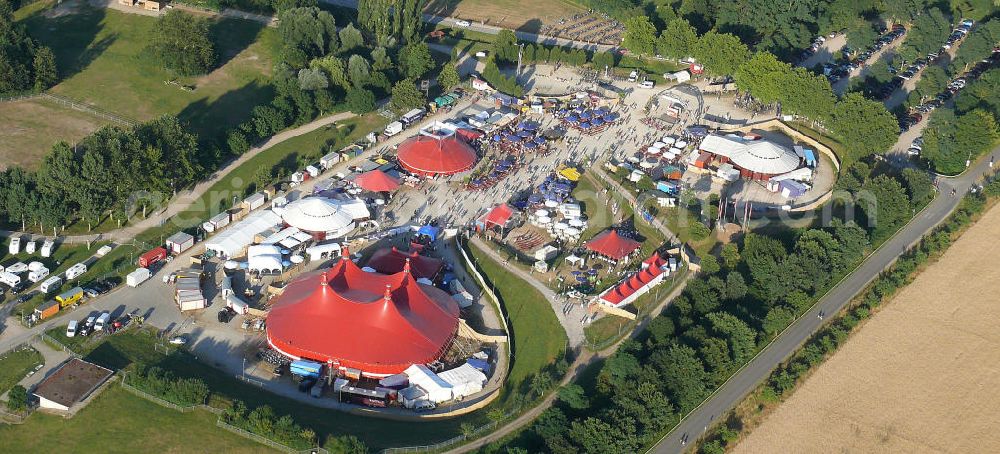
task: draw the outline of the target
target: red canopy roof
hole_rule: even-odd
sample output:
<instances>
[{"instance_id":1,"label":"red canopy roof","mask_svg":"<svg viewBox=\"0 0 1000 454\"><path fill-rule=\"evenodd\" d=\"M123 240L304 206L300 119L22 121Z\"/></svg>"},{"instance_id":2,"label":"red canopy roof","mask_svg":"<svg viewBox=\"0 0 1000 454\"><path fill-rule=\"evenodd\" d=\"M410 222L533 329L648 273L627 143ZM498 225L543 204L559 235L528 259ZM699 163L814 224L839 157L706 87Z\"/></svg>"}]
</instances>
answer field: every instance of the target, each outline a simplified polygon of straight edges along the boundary
<instances>
[{"instance_id":1,"label":"red canopy roof","mask_svg":"<svg viewBox=\"0 0 1000 454\"><path fill-rule=\"evenodd\" d=\"M427 176L440 175L448 175L462 172L470 169L475 165L477 158L475 151L465 142L453 136L442 138L438 138L422 135L418 135L404 141L398 148L398 160L402 167L413 173Z\"/></svg>"},{"instance_id":2,"label":"red canopy roof","mask_svg":"<svg viewBox=\"0 0 1000 454\"><path fill-rule=\"evenodd\" d=\"M409 253L400 251L395 247L378 249L368 261L367 265L380 273L387 274L393 274L404 270L408 260L410 265L412 275L417 278L423 278L432 279L440 272L444 265L443 261L439 259L420 255L415 251Z\"/></svg>"},{"instance_id":3,"label":"red canopy roof","mask_svg":"<svg viewBox=\"0 0 1000 454\"><path fill-rule=\"evenodd\" d=\"M595 237L586 244L587 249L615 260L619 260L625 257L640 247L641 243L631 239L620 236L615 229L600 234Z\"/></svg>"},{"instance_id":4,"label":"red canopy roof","mask_svg":"<svg viewBox=\"0 0 1000 454\"><path fill-rule=\"evenodd\" d=\"M331 268L305 274L290 282L275 300L267 318L267 337L270 345L286 355L325 363L332 361L339 366L359 369L370 375L388 375L402 372L412 364L423 364L437 360L443 355L457 332L459 307L443 290L417 283L408 270L391 275L364 272L348 259L342 259Z\"/></svg>"},{"instance_id":5,"label":"red canopy roof","mask_svg":"<svg viewBox=\"0 0 1000 454\"><path fill-rule=\"evenodd\" d=\"M631 276L623 280L617 285L603 294L600 298L605 302L615 307L620 306L625 299L646 287L657 277L661 275L664 271L663 267L667 262L658 253L654 252L654 255L647 259L643 263L650 265L638 271Z\"/></svg>"},{"instance_id":6,"label":"red canopy roof","mask_svg":"<svg viewBox=\"0 0 1000 454\"><path fill-rule=\"evenodd\" d=\"M498 226L503 227L513 214L515 210L505 203L496 206L484 216L483 221L487 228L492 224Z\"/></svg>"},{"instance_id":7,"label":"red canopy roof","mask_svg":"<svg viewBox=\"0 0 1000 454\"><path fill-rule=\"evenodd\" d=\"M396 179L390 176L381 170L376 169L371 171L360 174L355 179L355 184L365 190L375 192L387 192L396 190L400 186L400 182Z\"/></svg>"}]
</instances>

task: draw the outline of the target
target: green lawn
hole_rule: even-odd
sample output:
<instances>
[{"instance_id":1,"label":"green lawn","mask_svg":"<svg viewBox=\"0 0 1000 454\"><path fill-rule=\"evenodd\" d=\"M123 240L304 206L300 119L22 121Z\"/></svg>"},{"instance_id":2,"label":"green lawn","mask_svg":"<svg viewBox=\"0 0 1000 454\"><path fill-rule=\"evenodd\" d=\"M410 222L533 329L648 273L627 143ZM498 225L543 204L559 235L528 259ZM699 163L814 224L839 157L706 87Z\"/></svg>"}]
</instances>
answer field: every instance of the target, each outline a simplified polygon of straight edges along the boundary
<instances>
[{"instance_id":1,"label":"green lawn","mask_svg":"<svg viewBox=\"0 0 1000 454\"><path fill-rule=\"evenodd\" d=\"M51 47L56 55L61 81L51 92L85 102L114 113L142 121L166 114L176 115L203 136L212 137L243 121L254 106L268 101L273 94L268 85L273 56L278 45L277 33L256 22L225 18L214 21L212 27L220 67L207 75L199 77L175 77L159 66L146 51L156 18L93 7L84 1L52 6L54 2L40 2L24 7L18 14L32 36L42 44ZM180 86L193 86L193 91L183 90ZM175 79L180 85L166 84Z\"/></svg>"},{"instance_id":2,"label":"green lawn","mask_svg":"<svg viewBox=\"0 0 1000 454\"><path fill-rule=\"evenodd\" d=\"M220 452L258 453L274 452L264 446L216 427L216 415L202 410L184 413L162 407L130 393L113 384L71 419L35 412L23 425L0 425L0 435L6 452L95 452L118 453L153 452L159 453Z\"/></svg>"},{"instance_id":3,"label":"green lawn","mask_svg":"<svg viewBox=\"0 0 1000 454\"><path fill-rule=\"evenodd\" d=\"M32 348L27 349L12 351L0 356L0 394L4 393L15 385L37 366L43 363L42 355L36 350Z\"/></svg>"},{"instance_id":4,"label":"green lawn","mask_svg":"<svg viewBox=\"0 0 1000 454\"><path fill-rule=\"evenodd\" d=\"M588 222L587 229L581 233L581 238L587 240L608 228L614 220L610 210L605 203L607 196L603 194L603 186L598 185L593 177L585 175L581 177L573 191L573 197L582 203Z\"/></svg>"},{"instance_id":5,"label":"green lawn","mask_svg":"<svg viewBox=\"0 0 1000 454\"><path fill-rule=\"evenodd\" d=\"M535 374L552 366L565 352L567 337L550 305L539 292L530 285L506 270L483 251L474 245L470 245L472 257L487 279L491 281L503 302L510 321L514 342L514 360L507 382L504 398L508 398L511 392L521 392Z\"/></svg>"}]
</instances>

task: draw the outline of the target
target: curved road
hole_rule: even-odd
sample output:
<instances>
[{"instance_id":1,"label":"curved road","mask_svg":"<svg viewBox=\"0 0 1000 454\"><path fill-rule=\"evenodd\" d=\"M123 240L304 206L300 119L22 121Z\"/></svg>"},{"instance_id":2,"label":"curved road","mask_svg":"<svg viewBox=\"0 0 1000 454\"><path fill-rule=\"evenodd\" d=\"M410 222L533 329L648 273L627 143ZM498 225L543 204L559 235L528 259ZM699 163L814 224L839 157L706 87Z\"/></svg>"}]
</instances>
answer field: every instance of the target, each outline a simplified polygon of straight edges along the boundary
<instances>
[{"instance_id":1,"label":"curved road","mask_svg":"<svg viewBox=\"0 0 1000 454\"><path fill-rule=\"evenodd\" d=\"M758 386L777 367L825 324L829 319L822 320L817 316L821 311L825 314L835 314L843 308L878 275L895 261L899 255L945 219L957 206L960 200L980 177L991 170L990 164L1000 153L998 146L958 178L939 178L940 193L927 207L877 250L851 274L836 285L811 309L795 321L753 359L719 388L713 395L685 417L682 422L663 438L649 451L658 454L681 453L687 448L680 440L686 435L688 441L692 442L701 436L723 415L738 404L744 397ZM952 189L956 190L956 196L951 194Z\"/></svg>"}]
</instances>

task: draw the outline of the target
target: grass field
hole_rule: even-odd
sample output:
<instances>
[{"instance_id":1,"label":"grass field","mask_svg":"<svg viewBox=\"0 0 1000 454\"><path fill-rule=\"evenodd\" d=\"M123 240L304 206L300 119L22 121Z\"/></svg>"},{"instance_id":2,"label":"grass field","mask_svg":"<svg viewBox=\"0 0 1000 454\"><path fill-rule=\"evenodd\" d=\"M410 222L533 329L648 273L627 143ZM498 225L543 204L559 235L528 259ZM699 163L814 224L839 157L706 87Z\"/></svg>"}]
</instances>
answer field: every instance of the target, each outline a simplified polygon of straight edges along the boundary
<instances>
[{"instance_id":1,"label":"grass field","mask_svg":"<svg viewBox=\"0 0 1000 454\"><path fill-rule=\"evenodd\" d=\"M424 10L425 13L441 16L455 17L475 22L484 22L489 25L506 27L529 32L537 32L541 27L542 23L552 23L563 17L586 11L583 7L569 0L530 1L524 0L430 0Z\"/></svg>"},{"instance_id":2,"label":"grass field","mask_svg":"<svg viewBox=\"0 0 1000 454\"><path fill-rule=\"evenodd\" d=\"M509 375L503 398L509 397L512 392L520 392L535 374L552 366L565 352L567 337L550 305L538 291L506 270L483 251L474 245L470 245L473 258L486 277L491 281L504 304L511 324L512 336L515 340L514 362Z\"/></svg>"},{"instance_id":3,"label":"grass field","mask_svg":"<svg viewBox=\"0 0 1000 454\"><path fill-rule=\"evenodd\" d=\"M1000 424L998 413L1000 378L994 371L1000 358L1000 307L996 303L1000 270L992 264L1000 249L995 239L1000 232L1000 209L994 208L973 225L945 254L902 289L805 380L785 402L781 404L735 448L734 452L809 452L820 446L826 452L995 452L1000 450L1000 433L987 429Z\"/></svg>"},{"instance_id":4,"label":"grass field","mask_svg":"<svg viewBox=\"0 0 1000 454\"><path fill-rule=\"evenodd\" d=\"M214 452L255 453L274 452L262 445L215 427L216 415L202 410L184 413L161 407L134 395L113 384L71 419L35 412L23 425L0 425L0 435L6 452L81 452L96 451L110 453L154 452L161 453Z\"/></svg>"},{"instance_id":5,"label":"grass field","mask_svg":"<svg viewBox=\"0 0 1000 454\"><path fill-rule=\"evenodd\" d=\"M252 107L267 101L272 93L267 83L270 73L273 53L277 45L276 33L255 22L233 19L216 20L212 26L220 67L206 76L175 79L180 85L166 84L176 78L158 65L145 51L154 28L155 18L93 7L84 2L68 1L56 6L51 2L34 3L17 12L32 36L55 51L61 80L51 91L130 118L146 120L165 114L172 114L189 123L196 132L209 136L222 132L247 118ZM195 87L192 91L181 90L182 85ZM44 120L63 122L61 116ZM35 137L44 137L39 130Z\"/></svg>"},{"instance_id":6,"label":"grass field","mask_svg":"<svg viewBox=\"0 0 1000 454\"><path fill-rule=\"evenodd\" d=\"M0 395L9 390L21 380L30 371L43 362L43 358L39 352L31 347L27 349L12 351L0 356Z\"/></svg>"},{"instance_id":7,"label":"grass field","mask_svg":"<svg viewBox=\"0 0 1000 454\"><path fill-rule=\"evenodd\" d=\"M31 170L36 170L42 159L50 151L54 141L63 140L74 143L109 122L89 113L74 110L61 106L52 101L41 99L31 99L4 103L0 104L0 124L4 125L0 134L0 170L11 167L20 167Z\"/></svg>"}]
</instances>

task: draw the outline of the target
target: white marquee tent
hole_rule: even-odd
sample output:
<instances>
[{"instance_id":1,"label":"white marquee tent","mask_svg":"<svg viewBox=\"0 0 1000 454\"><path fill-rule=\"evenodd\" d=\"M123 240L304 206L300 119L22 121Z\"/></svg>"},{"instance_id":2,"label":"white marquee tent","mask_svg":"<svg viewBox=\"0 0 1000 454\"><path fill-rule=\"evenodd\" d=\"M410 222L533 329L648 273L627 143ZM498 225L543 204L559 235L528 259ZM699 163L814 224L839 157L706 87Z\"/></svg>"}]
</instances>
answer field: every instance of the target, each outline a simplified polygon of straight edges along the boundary
<instances>
[{"instance_id":1,"label":"white marquee tent","mask_svg":"<svg viewBox=\"0 0 1000 454\"><path fill-rule=\"evenodd\" d=\"M281 223L281 218L271 210L263 210L250 215L243 220L232 225L206 242L206 249L215 252L224 258L238 257L248 245L253 244L255 236Z\"/></svg>"},{"instance_id":2,"label":"white marquee tent","mask_svg":"<svg viewBox=\"0 0 1000 454\"><path fill-rule=\"evenodd\" d=\"M286 206L282 217L285 223L306 232L321 233L328 233L335 237L347 234L354 228L354 218L335 201L324 197L308 197L291 203Z\"/></svg>"}]
</instances>

